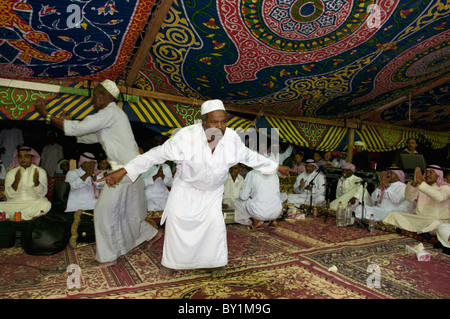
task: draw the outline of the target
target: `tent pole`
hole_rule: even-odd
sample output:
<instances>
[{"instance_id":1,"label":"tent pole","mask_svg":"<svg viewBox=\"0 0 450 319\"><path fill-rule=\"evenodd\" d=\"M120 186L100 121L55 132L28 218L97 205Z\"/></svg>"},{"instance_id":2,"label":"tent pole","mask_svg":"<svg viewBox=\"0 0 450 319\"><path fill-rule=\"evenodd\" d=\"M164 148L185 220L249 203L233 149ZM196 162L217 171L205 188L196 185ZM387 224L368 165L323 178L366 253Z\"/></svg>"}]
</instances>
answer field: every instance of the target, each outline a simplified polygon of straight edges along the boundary
<instances>
[{"instance_id":1,"label":"tent pole","mask_svg":"<svg viewBox=\"0 0 450 319\"><path fill-rule=\"evenodd\" d=\"M348 147L347 162L350 163L352 162L353 152L354 146L354 142L355 130L354 128L350 128L349 130L348 139Z\"/></svg>"}]
</instances>

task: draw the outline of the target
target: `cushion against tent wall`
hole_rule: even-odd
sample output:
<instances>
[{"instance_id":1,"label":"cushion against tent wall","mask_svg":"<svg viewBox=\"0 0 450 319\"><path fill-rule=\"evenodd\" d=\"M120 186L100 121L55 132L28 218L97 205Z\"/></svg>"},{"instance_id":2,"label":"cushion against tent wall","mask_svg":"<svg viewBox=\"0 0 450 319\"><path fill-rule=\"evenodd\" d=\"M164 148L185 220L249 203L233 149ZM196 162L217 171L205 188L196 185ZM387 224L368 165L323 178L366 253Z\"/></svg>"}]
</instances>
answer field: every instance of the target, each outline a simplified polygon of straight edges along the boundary
<instances>
[{"instance_id":1,"label":"cushion against tent wall","mask_svg":"<svg viewBox=\"0 0 450 319\"><path fill-rule=\"evenodd\" d=\"M68 243L69 237L70 234L64 217L58 214L47 214L31 221L29 227L23 232L23 248L26 253L32 255L49 255L57 253L65 249Z\"/></svg>"}]
</instances>

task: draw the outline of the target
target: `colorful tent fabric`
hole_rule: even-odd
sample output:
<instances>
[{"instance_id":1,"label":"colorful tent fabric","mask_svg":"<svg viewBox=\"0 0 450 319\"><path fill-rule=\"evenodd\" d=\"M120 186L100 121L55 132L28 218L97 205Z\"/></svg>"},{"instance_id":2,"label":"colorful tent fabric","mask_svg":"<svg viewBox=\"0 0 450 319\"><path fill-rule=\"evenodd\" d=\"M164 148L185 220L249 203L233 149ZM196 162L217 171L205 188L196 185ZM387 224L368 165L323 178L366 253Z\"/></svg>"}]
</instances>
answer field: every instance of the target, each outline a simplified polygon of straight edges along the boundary
<instances>
[{"instance_id":1,"label":"colorful tent fabric","mask_svg":"<svg viewBox=\"0 0 450 319\"><path fill-rule=\"evenodd\" d=\"M413 96L418 90L449 74L448 48L450 35L450 9L447 2L440 0L425 1L411 0L407 1L363 0L339 1L326 0L318 1L289 0L283 1L217 0L204 2L175 1L140 72L140 79L136 83L140 88L199 99L218 98L236 106L251 110L255 114L262 110L293 117L346 118L383 107L402 97L412 95L408 122L404 105L381 112L374 112L370 119L377 122L394 124L400 122L409 127L432 129L448 127L450 116L448 100L450 89L448 81L426 92L428 104L422 102L422 96Z\"/></svg>"},{"instance_id":2,"label":"colorful tent fabric","mask_svg":"<svg viewBox=\"0 0 450 319\"><path fill-rule=\"evenodd\" d=\"M322 151L329 151L339 149L340 144L346 137L348 129L343 127L332 126L315 123L309 123L270 117L261 117L258 121L258 127L267 127L279 129L279 135L282 142L304 147L315 149Z\"/></svg>"},{"instance_id":3,"label":"colorful tent fabric","mask_svg":"<svg viewBox=\"0 0 450 319\"><path fill-rule=\"evenodd\" d=\"M425 134L413 131L382 128L375 126L365 126L359 130L355 130L355 141L363 141L365 144L367 149L372 152L380 152L396 150L406 147L407 141L410 138L414 138L419 142L433 149L439 149L445 147L449 142L449 137L436 134L431 134L429 133Z\"/></svg>"},{"instance_id":4,"label":"colorful tent fabric","mask_svg":"<svg viewBox=\"0 0 450 319\"><path fill-rule=\"evenodd\" d=\"M449 76L450 66L448 56L450 32L450 8L446 0L347 0L343 1L329 0L230 0L186 1L176 0L172 5L161 27L153 31L156 36L144 60L138 62L139 73L131 85L138 88L193 99L219 99L257 114L262 111L294 117L343 118L356 117L367 112L370 121L444 131L450 123L449 99L450 85L448 81L436 85L435 81ZM158 11L156 7L168 2L151 0L102 0L65 1L9 0L1 2L2 20L0 27L0 76L8 78L38 81L65 81L96 80L125 78L136 59L137 50ZM7 101L8 112L17 120L26 114L27 109L20 109L15 101ZM158 120L156 114L145 114L146 105L142 104L144 113L136 114L146 121L174 121L170 118ZM379 112L373 112L408 94L412 99ZM433 83L431 89L415 97L417 91ZM9 94L20 102L21 96Z\"/></svg>"},{"instance_id":5,"label":"colorful tent fabric","mask_svg":"<svg viewBox=\"0 0 450 319\"><path fill-rule=\"evenodd\" d=\"M323 151L341 150L347 148L349 129L344 127L305 122L264 116L259 117L252 121L230 114L227 119L229 127L234 129L244 137L249 130L260 131L264 129L264 134L271 135L274 128L281 142ZM50 114L57 115L64 110L74 119L81 119L94 112L91 101L89 90L83 90L84 95L79 95L64 93L53 93L0 86L0 101L5 107L0 109L0 119L9 120L42 120L34 110L32 105L39 95L49 99L48 106ZM140 122L159 134L170 136L175 129L190 125L200 118L200 107L186 105L149 98L142 97L136 102L120 101L119 103L131 121ZM444 148L449 142L449 137L445 135L433 134L429 133L425 134L409 130L390 129L381 127L364 125L361 129L355 130L355 140L364 141L369 151L380 152L391 151L405 147L408 138L413 137L419 140L423 144L435 149ZM82 88L83 83L79 82L72 85L74 89ZM14 100L14 103L7 103Z\"/></svg>"},{"instance_id":6,"label":"colorful tent fabric","mask_svg":"<svg viewBox=\"0 0 450 319\"><path fill-rule=\"evenodd\" d=\"M69 1L47 0L43 1L31 0L10 0L1 2L2 20L0 27L0 74L4 77L27 79L53 80L58 79L71 80L83 78L88 78L92 80L108 78L115 79L121 76L124 69L134 48L135 42L146 24L154 2L153 0L147 1Z\"/></svg>"}]
</instances>

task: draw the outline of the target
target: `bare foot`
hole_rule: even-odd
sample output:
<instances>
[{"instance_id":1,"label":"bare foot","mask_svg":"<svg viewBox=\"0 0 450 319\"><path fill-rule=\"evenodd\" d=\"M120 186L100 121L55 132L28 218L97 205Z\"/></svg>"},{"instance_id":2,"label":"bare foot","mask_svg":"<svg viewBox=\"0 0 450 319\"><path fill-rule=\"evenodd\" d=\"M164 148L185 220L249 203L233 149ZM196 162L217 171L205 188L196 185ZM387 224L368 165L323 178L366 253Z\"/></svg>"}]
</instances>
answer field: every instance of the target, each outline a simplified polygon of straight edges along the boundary
<instances>
[{"instance_id":1,"label":"bare foot","mask_svg":"<svg viewBox=\"0 0 450 319\"><path fill-rule=\"evenodd\" d=\"M226 275L226 271L225 266L221 266L223 267L212 268L212 278L216 278L225 277Z\"/></svg>"},{"instance_id":2,"label":"bare foot","mask_svg":"<svg viewBox=\"0 0 450 319\"><path fill-rule=\"evenodd\" d=\"M163 231L162 229L158 229L158 231L154 236L154 237L147 240L146 243L146 247L144 248L148 249L157 241L163 236Z\"/></svg>"},{"instance_id":3,"label":"bare foot","mask_svg":"<svg viewBox=\"0 0 450 319\"><path fill-rule=\"evenodd\" d=\"M174 270L166 267L165 266L161 266L161 267L159 271L160 275L164 277L169 277L173 276L174 272Z\"/></svg>"}]
</instances>

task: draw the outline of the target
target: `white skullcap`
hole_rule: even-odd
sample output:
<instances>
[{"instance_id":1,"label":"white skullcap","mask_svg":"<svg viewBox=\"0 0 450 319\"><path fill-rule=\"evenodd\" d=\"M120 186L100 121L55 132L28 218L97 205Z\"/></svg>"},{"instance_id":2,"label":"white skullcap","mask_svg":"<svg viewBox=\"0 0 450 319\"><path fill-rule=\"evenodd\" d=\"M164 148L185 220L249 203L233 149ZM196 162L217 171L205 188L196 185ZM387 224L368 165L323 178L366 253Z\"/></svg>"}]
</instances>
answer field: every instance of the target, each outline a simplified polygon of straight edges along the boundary
<instances>
[{"instance_id":1,"label":"white skullcap","mask_svg":"<svg viewBox=\"0 0 450 319\"><path fill-rule=\"evenodd\" d=\"M117 87L116 83L111 80L105 80L100 83L116 100L120 93L120 91L118 87Z\"/></svg>"},{"instance_id":2,"label":"white skullcap","mask_svg":"<svg viewBox=\"0 0 450 319\"><path fill-rule=\"evenodd\" d=\"M226 111L222 101L217 99L215 100L209 100L205 102L201 105L201 115L203 115L213 111L220 110Z\"/></svg>"}]
</instances>

